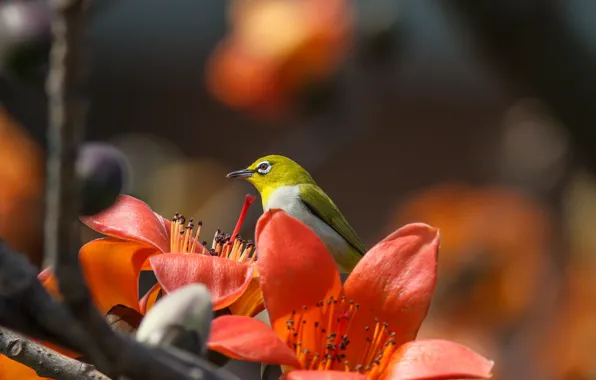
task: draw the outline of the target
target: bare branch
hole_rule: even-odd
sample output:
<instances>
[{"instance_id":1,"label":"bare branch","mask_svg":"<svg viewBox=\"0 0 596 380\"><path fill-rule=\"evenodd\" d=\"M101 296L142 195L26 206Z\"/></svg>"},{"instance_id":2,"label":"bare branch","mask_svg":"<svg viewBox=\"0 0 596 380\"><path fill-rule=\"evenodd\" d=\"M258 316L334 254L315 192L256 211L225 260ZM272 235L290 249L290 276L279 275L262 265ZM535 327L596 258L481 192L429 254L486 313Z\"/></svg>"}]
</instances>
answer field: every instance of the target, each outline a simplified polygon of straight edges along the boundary
<instances>
[{"instance_id":1,"label":"bare branch","mask_svg":"<svg viewBox=\"0 0 596 380\"><path fill-rule=\"evenodd\" d=\"M0 329L0 353L35 370L38 376L52 378L58 380L108 380L110 379L98 371L91 365L69 358L42 345L29 340L7 329Z\"/></svg>"},{"instance_id":2,"label":"bare branch","mask_svg":"<svg viewBox=\"0 0 596 380\"><path fill-rule=\"evenodd\" d=\"M167 349L158 348L150 349L135 341L114 332L94 307L84 280L78 261L79 240L80 184L76 174L76 163L78 147L84 126L85 108L79 92L84 72L84 12L82 0L51 0L53 41L50 59L50 71L47 82L47 90L49 101L48 155L46 195L45 244L44 266L52 268L57 278L66 308L80 323L81 352L110 377L124 376L134 379L232 379L236 377L218 370L201 358Z\"/></svg>"},{"instance_id":3,"label":"bare branch","mask_svg":"<svg viewBox=\"0 0 596 380\"><path fill-rule=\"evenodd\" d=\"M79 324L65 308L62 304L56 302L40 283L31 264L24 257L15 252L0 239L0 324L33 337L51 342L79 352L86 352L80 337L88 337ZM150 349L120 335L114 334L106 322L96 313L100 324L93 334L104 346L117 347L107 355L110 360L119 363L117 367L118 373L127 374L131 378L154 379L175 379L236 380L235 376L231 375L198 357L173 348L158 348ZM43 366L50 365L42 361ZM91 323L96 323L94 317Z\"/></svg>"}]
</instances>

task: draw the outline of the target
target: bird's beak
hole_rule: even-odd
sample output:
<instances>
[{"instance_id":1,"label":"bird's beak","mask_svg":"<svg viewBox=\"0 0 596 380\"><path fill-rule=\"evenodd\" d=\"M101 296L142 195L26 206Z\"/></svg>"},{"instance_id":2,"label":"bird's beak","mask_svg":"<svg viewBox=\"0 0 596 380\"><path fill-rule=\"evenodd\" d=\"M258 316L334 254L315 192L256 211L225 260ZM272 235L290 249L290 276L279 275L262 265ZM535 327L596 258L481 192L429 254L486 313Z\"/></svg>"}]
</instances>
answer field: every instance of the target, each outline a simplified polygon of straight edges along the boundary
<instances>
[{"instance_id":1,"label":"bird's beak","mask_svg":"<svg viewBox=\"0 0 596 380\"><path fill-rule=\"evenodd\" d=\"M234 171L226 175L226 178L246 178L251 177L254 173L254 171L249 169L244 169L240 170Z\"/></svg>"}]
</instances>

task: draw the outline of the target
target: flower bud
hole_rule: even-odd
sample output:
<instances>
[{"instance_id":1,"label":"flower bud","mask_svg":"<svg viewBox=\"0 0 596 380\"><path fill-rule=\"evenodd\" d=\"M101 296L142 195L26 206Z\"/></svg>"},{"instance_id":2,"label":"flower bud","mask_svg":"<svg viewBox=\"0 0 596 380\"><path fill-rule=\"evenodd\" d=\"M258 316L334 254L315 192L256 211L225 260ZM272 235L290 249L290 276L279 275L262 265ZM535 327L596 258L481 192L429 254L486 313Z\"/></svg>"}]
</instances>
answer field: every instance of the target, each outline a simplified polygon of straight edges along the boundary
<instances>
[{"instance_id":1,"label":"flower bud","mask_svg":"<svg viewBox=\"0 0 596 380\"><path fill-rule=\"evenodd\" d=\"M194 283L180 288L157 301L142 321L136 333L136 340L149 345L158 346L173 346L195 354L203 355L206 351L206 343L208 339L212 317L212 303L209 291L203 284Z\"/></svg>"},{"instance_id":2,"label":"flower bud","mask_svg":"<svg viewBox=\"0 0 596 380\"><path fill-rule=\"evenodd\" d=\"M82 188L81 211L81 215L86 216L96 214L110 207L116 200L123 189L126 175L126 161L124 155L115 148L105 144L93 143L82 146L77 164L77 173L81 181Z\"/></svg>"}]
</instances>

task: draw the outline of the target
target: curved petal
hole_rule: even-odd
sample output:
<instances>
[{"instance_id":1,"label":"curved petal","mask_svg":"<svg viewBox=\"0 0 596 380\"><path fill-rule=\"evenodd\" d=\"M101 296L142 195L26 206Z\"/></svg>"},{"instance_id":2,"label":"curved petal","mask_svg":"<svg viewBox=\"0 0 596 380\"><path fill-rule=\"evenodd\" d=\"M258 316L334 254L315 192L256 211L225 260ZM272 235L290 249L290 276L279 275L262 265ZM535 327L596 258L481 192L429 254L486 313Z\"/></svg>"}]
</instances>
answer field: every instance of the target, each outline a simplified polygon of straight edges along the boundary
<instances>
[{"instance_id":1,"label":"curved petal","mask_svg":"<svg viewBox=\"0 0 596 380\"><path fill-rule=\"evenodd\" d=\"M160 284L156 283L142 298L139 302L139 312L144 316L153 306L156 303L162 288Z\"/></svg>"},{"instance_id":2,"label":"curved petal","mask_svg":"<svg viewBox=\"0 0 596 380\"><path fill-rule=\"evenodd\" d=\"M228 307L233 315L253 317L265 309L259 279L253 276L248 287L241 297L238 299Z\"/></svg>"},{"instance_id":3,"label":"curved petal","mask_svg":"<svg viewBox=\"0 0 596 380\"><path fill-rule=\"evenodd\" d=\"M355 372L333 371L295 370L297 371L291 371L283 375L280 379L287 380L367 380L367 377L359 373Z\"/></svg>"},{"instance_id":4,"label":"curved petal","mask_svg":"<svg viewBox=\"0 0 596 380\"><path fill-rule=\"evenodd\" d=\"M208 348L235 359L272 364L286 365L299 368L300 364L293 350L291 349L264 323L255 319L240 316L224 315L213 320L208 344Z\"/></svg>"},{"instance_id":5,"label":"curved petal","mask_svg":"<svg viewBox=\"0 0 596 380\"><path fill-rule=\"evenodd\" d=\"M79 252L79 258L85 279L96 305L104 315L115 305L120 304L138 310L138 279L142 264L148 257L159 253L157 250L142 243L130 241L124 241L112 238L102 238L90 242L84 245Z\"/></svg>"},{"instance_id":6,"label":"curved petal","mask_svg":"<svg viewBox=\"0 0 596 380\"><path fill-rule=\"evenodd\" d=\"M466 347L451 341L441 340L421 340L407 343L402 346L393 354L391 361L384 374L383 379L400 380L422 380L457 379L485 379L490 378L494 362L487 359Z\"/></svg>"},{"instance_id":7,"label":"curved petal","mask_svg":"<svg viewBox=\"0 0 596 380\"><path fill-rule=\"evenodd\" d=\"M327 300L332 296L337 298L341 293L341 284L336 264L321 240L304 224L280 210L270 210L261 215L256 228L256 243L258 251L258 264L261 287L273 329L282 337L287 333L286 321L291 318L293 311L299 310L302 314L303 320L315 322L322 319L321 310L314 306L319 302ZM313 343L316 338L314 329L306 329L302 338L303 347L314 347Z\"/></svg>"},{"instance_id":8,"label":"curved petal","mask_svg":"<svg viewBox=\"0 0 596 380\"><path fill-rule=\"evenodd\" d=\"M375 317L382 323L388 323L390 331L395 333L394 339L398 345L414 339L428 310L436 282L437 253L439 245L439 230L424 224L410 224L401 228L376 245L362 258L344 284L345 296L359 304L360 308L351 324L350 337L351 342L364 342L369 335L364 326L375 327ZM357 343L350 346L346 354L350 360L359 356Z\"/></svg>"},{"instance_id":9,"label":"curved petal","mask_svg":"<svg viewBox=\"0 0 596 380\"><path fill-rule=\"evenodd\" d=\"M165 218L157 213L153 212L156 216L161 222L163 226L166 231L170 231L171 226L171 222L170 220Z\"/></svg>"},{"instance_id":10,"label":"curved petal","mask_svg":"<svg viewBox=\"0 0 596 380\"><path fill-rule=\"evenodd\" d=\"M225 308L238 299L246 290L249 285L253 275L253 266L219 257L198 254L178 253L168 253L151 257L150 263L160 284L167 293L171 292L190 283L202 283L206 285L212 296L214 310Z\"/></svg>"},{"instance_id":11,"label":"curved petal","mask_svg":"<svg viewBox=\"0 0 596 380\"><path fill-rule=\"evenodd\" d=\"M126 195L120 195L116 203L106 210L96 215L80 218L83 223L96 231L108 236L120 239L149 244L162 252L168 252L170 243L169 240L169 233L165 228L163 223L150 208L147 204L136 198Z\"/></svg>"}]
</instances>

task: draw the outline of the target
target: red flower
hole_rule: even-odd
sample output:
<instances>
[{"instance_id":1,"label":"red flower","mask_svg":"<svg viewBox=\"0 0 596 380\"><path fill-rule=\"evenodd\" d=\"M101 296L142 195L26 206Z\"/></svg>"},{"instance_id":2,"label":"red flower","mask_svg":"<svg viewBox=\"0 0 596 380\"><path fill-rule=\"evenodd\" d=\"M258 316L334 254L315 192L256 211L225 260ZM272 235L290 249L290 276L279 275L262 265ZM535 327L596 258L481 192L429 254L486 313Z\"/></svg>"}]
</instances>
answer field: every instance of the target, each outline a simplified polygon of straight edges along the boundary
<instances>
[{"instance_id":1,"label":"red flower","mask_svg":"<svg viewBox=\"0 0 596 380\"><path fill-rule=\"evenodd\" d=\"M95 230L109 236L92 241L81 248L79 256L86 281L96 305L104 315L115 305L120 304L144 313L152 306L162 288L168 292L192 282L205 283L212 295L215 310L227 307L235 314L253 316L264 309L257 273L254 245L240 240L237 236L249 206L256 198L247 196L245 203L234 232L231 236L218 235L214 241L212 251L197 241L200 231L200 221L194 238L192 222L185 226L184 216L176 215L173 223L154 213L147 204L130 196L122 195L113 207L95 216L82 218L83 222ZM40 379L33 369L0 355L0 379ZM144 269L153 269L159 281L139 303L138 299L138 284L139 272ZM60 298L56 280L48 267L37 276L50 294ZM77 357L77 354L47 342L40 342L50 348L70 357Z\"/></svg>"},{"instance_id":2,"label":"red flower","mask_svg":"<svg viewBox=\"0 0 596 380\"><path fill-rule=\"evenodd\" d=\"M253 316L263 310L262 298L258 284L254 244L238 239L237 235L249 206L256 198L248 196L234 232L231 236L217 235L211 250L198 241L202 222L197 225L196 234L192 219L186 224L185 218L178 214L170 221L155 213L143 202L131 196L122 195L114 205L102 213L80 219L89 227L108 236L87 243L80 250L79 257L86 281L95 302L101 312L105 314L114 306L120 304L134 309L144 314L155 302L160 291L170 292L192 282L203 282L211 293L215 310L229 307L234 314ZM153 269L159 282L139 302L138 281L140 271Z\"/></svg>"},{"instance_id":3,"label":"red flower","mask_svg":"<svg viewBox=\"0 0 596 380\"><path fill-rule=\"evenodd\" d=\"M438 230L423 224L409 224L398 230L373 247L361 260L342 287L335 263L318 237L299 221L278 210L265 212L257 226L257 244L259 248L259 267L261 288L267 305L272 328L257 320L235 316L223 316L213 321L209 347L233 358L280 364L291 370L283 375L289 379L417 379L490 378L493 363L467 348L454 342L443 340L415 340L418 330L427 313L436 283L436 264L439 241Z\"/></svg>"}]
</instances>

